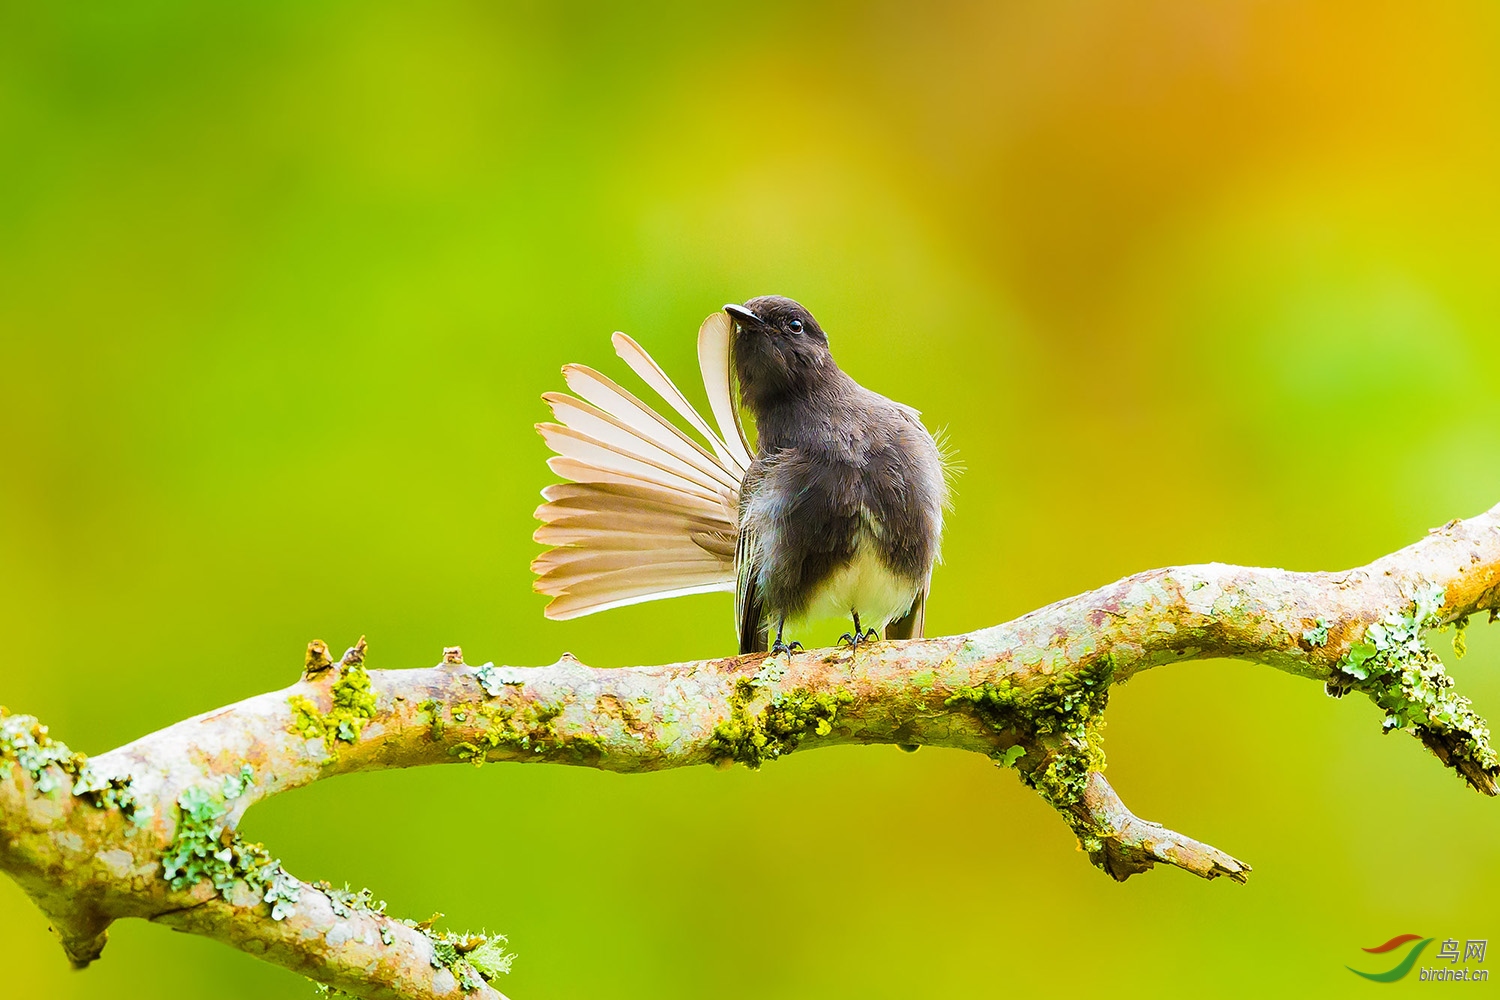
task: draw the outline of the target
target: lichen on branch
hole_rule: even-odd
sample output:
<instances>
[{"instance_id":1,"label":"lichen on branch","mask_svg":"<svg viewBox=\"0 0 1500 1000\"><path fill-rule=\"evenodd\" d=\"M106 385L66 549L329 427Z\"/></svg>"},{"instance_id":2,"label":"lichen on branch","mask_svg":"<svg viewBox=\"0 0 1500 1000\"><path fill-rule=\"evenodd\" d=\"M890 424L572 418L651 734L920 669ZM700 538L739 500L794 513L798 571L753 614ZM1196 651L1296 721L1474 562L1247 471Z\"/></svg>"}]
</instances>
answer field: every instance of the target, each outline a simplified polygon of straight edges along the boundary
<instances>
[{"instance_id":1,"label":"lichen on branch","mask_svg":"<svg viewBox=\"0 0 1500 1000\"><path fill-rule=\"evenodd\" d=\"M956 636L773 656L761 654L655 666L595 670L568 656L546 667L467 666L458 647L445 648L441 664L420 669L370 670L363 639L336 662L321 641L310 645L297 683L165 729L91 760L69 750L33 718L0 712L0 865L42 908L72 960L81 967L99 956L111 921L134 916L221 940L354 996L499 998L490 980L508 970L512 955L503 936L433 931L431 923L394 920L369 892L295 880L261 845L244 843L236 831L244 811L264 797L345 773L452 762L541 762L634 772L704 764L762 766L790 753L839 744L930 745L978 752L1013 771L1064 817L1091 862L1118 880L1164 863L1206 878L1246 879L1248 864L1130 812L1104 778L1103 723L1111 687L1153 667L1217 656L1251 660L1324 683L1332 694L1362 691L1382 710L1385 730L1407 729L1474 787L1493 796L1500 767L1486 726L1447 675L1426 634L1453 625L1457 653L1470 616L1500 612L1500 510L1449 523L1415 544L1359 569L1333 574L1208 565L1151 570L1032 612L1014 621Z\"/></svg>"},{"instance_id":2,"label":"lichen on branch","mask_svg":"<svg viewBox=\"0 0 1500 1000\"><path fill-rule=\"evenodd\" d=\"M291 915L301 889L282 868L279 861L271 857L262 844L245 842L226 822L232 802L254 784L252 767L245 763L238 774L225 776L217 787L189 786L178 797L179 818L175 837L162 856L162 875L173 889L184 889L206 879L225 900L242 884L270 906L270 919L280 921Z\"/></svg>"},{"instance_id":3,"label":"lichen on branch","mask_svg":"<svg viewBox=\"0 0 1500 1000\"><path fill-rule=\"evenodd\" d=\"M377 704L370 690L370 677L363 663L366 645L362 636L358 644L350 649L338 664L329 663L326 644L321 640L314 640L309 646L304 668L306 677L317 676L330 669L335 670L329 690L331 705L327 712L320 711L315 703L303 693L290 696L289 704L294 713L293 729L308 739L323 739L328 750L332 751L338 742L353 743L357 741L366 724L377 716Z\"/></svg>"},{"instance_id":4,"label":"lichen on branch","mask_svg":"<svg viewBox=\"0 0 1500 1000\"><path fill-rule=\"evenodd\" d=\"M1349 690L1361 691L1386 712L1381 726L1385 733L1408 728L1446 764L1478 789L1495 795L1500 762L1491 743L1487 725L1473 710L1469 699L1453 691L1455 683L1427 642L1424 634L1440 625L1446 590L1438 584L1417 586L1408 607L1392 609L1380 620L1368 626L1361 640L1350 645L1335 667L1326 687L1337 697ZM1460 656L1466 616L1456 621L1455 651Z\"/></svg>"},{"instance_id":5,"label":"lichen on branch","mask_svg":"<svg viewBox=\"0 0 1500 1000\"><path fill-rule=\"evenodd\" d=\"M1113 673L1113 658L1105 652L1075 671L1044 677L1035 686L1016 686L1007 678L959 689L944 702L949 706L970 706L1002 739L992 756L1005 766L1016 766L1022 781L1055 807L1063 811L1081 801L1090 773L1104 771L1105 761L1102 746L1103 711L1107 705ZM1017 741L1003 746L1005 737L1018 737Z\"/></svg>"},{"instance_id":6,"label":"lichen on branch","mask_svg":"<svg viewBox=\"0 0 1500 1000\"><path fill-rule=\"evenodd\" d=\"M855 702L855 696L843 688L830 692L812 692L804 688L778 692L763 699L758 711L753 707L759 686L758 675L735 679L729 699L730 717L714 727L710 747L710 757L717 763L737 762L754 769L798 748L805 737L827 737L841 708Z\"/></svg>"},{"instance_id":7,"label":"lichen on branch","mask_svg":"<svg viewBox=\"0 0 1500 1000\"><path fill-rule=\"evenodd\" d=\"M118 809L126 819L135 820L137 805L128 776L106 777L92 768L85 754L72 751L66 744L52 739L47 727L31 716L9 714L5 706L0 706L0 778L7 777L12 766L18 766L28 774L39 794L46 794L58 787L67 786L73 795L82 797L97 809Z\"/></svg>"}]
</instances>

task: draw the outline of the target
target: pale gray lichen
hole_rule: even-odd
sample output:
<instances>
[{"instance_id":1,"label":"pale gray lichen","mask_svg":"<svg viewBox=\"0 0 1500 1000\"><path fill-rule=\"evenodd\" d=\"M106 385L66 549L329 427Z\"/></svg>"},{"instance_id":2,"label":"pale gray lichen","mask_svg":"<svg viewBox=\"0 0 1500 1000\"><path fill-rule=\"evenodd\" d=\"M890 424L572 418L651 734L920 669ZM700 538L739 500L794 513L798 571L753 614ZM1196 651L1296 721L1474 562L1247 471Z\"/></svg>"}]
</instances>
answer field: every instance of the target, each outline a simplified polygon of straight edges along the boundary
<instances>
[{"instance_id":1,"label":"pale gray lichen","mask_svg":"<svg viewBox=\"0 0 1500 1000\"><path fill-rule=\"evenodd\" d=\"M397 921L417 931L429 940L431 947L430 966L435 969L445 969L452 973L460 989L466 993L472 993L500 975L510 973L516 955L507 950L508 939L505 935L488 933L468 934L448 931L440 932L431 929L430 922L419 923L409 920ZM326 997L337 997L350 995L333 987L314 982L315 995ZM367 889L357 894L348 893L346 885L345 894L352 899L369 898ZM382 929L382 941L388 945L394 942L387 930Z\"/></svg>"},{"instance_id":2,"label":"pale gray lichen","mask_svg":"<svg viewBox=\"0 0 1500 1000\"><path fill-rule=\"evenodd\" d=\"M245 763L237 774L223 776L217 787L189 786L178 796L179 819L176 835L162 856L163 876L174 889L183 889L208 879L222 898L228 899L236 883L243 882L271 907L271 917L279 921L292 914L301 888L260 843L246 843L224 822L233 802L254 784L252 767Z\"/></svg>"},{"instance_id":3,"label":"pale gray lichen","mask_svg":"<svg viewBox=\"0 0 1500 1000\"><path fill-rule=\"evenodd\" d=\"M337 916L347 918L359 913L371 915L384 915L387 905L385 901L376 899L369 888L362 888L356 891L351 889L347 882L342 888L336 888L326 880L313 883L313 887L323 892L329 899L330 907ZM382 929L382 934L389 933Z\"/></svg>"},{"instance_id":4,"label":"pale gray lichen","mask_svg":"<svg viewBox=\"0 0 1500 1000\"><path fill-rule=\"evenodd\" d=\"M1315 620L1315 627L1302 633L1303 640L1311 646L1318 647L1326 646L1329 636L1328 625L1324 618L1320 617Z\"/></svg>"},{"instance_id":5,"label":"pale gray lichen","mask_svg":"<svg viewBox=\"0 0 1500 1000\"><path fill-rule=\"evenodd\" d=\"M497 667L492 663L488 663L474 669L474 674L477 681L489 697L500 697L507 686L524 686L525 680L515 668Z\"/></svg>"},{"instance_id":6,"label":"pale gray lichen","mask_svg":"<svg viewBox=\"0 0 1500 1000\"><path fill-rule=\"evenodd\" d=\"M1424 584L1411 595L1409 609L1389 611L1381 620L1367 627L1362 641L1354 643L1338 662L1328 687L1335 695L1349 689L1362 691L1386 712L1381 726L1386 733L1408 727L1444 761L1472 782L1492 784L1500 771L1500 759L1489 742L1489 731L1483 720L1472 711L1470 700L1453 692L1454 683L1436 653L1425 643L1424 632L1441 624L1440 613L1445 597L1444 587Z\"/></svg>"},{"instance_id":7,"label":"pale gray lichen","mask_svg":"<svg viewBox=\"0 0 1500 1000\"><path fill-rule=\"evenodd\" d=\"M435 932L429 929L420 929L432 943L431 965L435 968L447 968L454 974L463 992L474 992L487 982L502 974L510 974L515 955L506 949L507 939L505 935L483 933L475 934L464 934L453 932Z\"/></svg>"},{"instance_id":8,"label":"pale gray lichen","mask_svg":"<svg viewBox=\"0 0 1500 1000\"><path fill-rule=\"evenodd\" d=\"M143 822L129 776L106 777L95 771L85 755L71 750L66 744L51 738L47 727L30 715L11 715L0 705L0 776L8 777L12 767L17 765L31 778L38 793L45 795L60 787L68 786L72 795L79 797L100 809L117 808L133 825Z\"/></svg>"}]
</instances>

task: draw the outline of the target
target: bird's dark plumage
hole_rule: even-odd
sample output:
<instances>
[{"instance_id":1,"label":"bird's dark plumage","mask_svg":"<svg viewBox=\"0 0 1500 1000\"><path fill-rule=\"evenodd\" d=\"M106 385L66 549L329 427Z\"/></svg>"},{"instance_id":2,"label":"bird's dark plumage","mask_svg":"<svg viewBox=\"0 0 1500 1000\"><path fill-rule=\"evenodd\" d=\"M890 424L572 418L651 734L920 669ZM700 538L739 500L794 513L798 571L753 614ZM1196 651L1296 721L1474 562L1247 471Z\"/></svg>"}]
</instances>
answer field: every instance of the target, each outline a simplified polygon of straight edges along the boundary
<instances>
[{"instance_id":1,"label":"bird's dark plumage","mask_svg":"<svg viewBox=\"0 0 1500 1000\"><path fill-rule=\"evenodd\" d=\"M946 494L942 457L915 410L860 387L835 364L823 329L806 309L791 299L768 295L725 308L706 319L699 333L698 355L716 429L710 426L645 351L623 333L614 335L617 353L707 442L702 445L640 399L594 370L571 364L563 370L577 398L557 392L544 395L560 422L537 425L556 455L548 465L573 482L547 488L536 539L553 547L536 559L537 589L552 596L548 617L565 618L679 594L732 589L741 651L765 650L771 628L780 647L786 622L847 614L856 626L847 637L857 646L866 627L884 628L887 639L921 636L927 591L938 552ZM740 419L740 405L753 416L758 438L753 454Z\"/></svg>"},{"instance_id":2,"label":"bird's dark plumage","mask_svg":"<svg viewBox=\"0 0 1500 1000\"><path fill-rule=\"evenodd\" d=\"M755 418L758 446L741 488L737 588L741 651L766 648L768 626L779 630L785 621L832 613L853 616L895 638L919 634L931 569L938 555L946 491L940 450L913 410L861 387L836 366L825 334L811 314L794 300L768 295L725 310L735 319L732 355L744 403Z\"/></svg>"}]
</instances>

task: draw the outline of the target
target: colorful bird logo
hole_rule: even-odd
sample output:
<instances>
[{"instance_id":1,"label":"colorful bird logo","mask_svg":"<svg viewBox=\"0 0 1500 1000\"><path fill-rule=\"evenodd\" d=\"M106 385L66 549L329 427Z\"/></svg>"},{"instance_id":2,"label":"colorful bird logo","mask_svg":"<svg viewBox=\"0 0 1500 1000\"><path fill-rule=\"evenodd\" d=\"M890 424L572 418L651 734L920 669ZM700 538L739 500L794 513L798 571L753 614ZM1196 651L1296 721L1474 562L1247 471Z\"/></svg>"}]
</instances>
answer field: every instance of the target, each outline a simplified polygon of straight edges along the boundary
<instances>
[{"instance_id":1,"label":"colorful bird logo","mask_svg":"<svg viewBox=\"0 0 1500 1000\"><path fill-rule=\"evenodd\" d=\"M1404 934L1393 938L1381 945L1363 950L1372 954L1384 954L1389 953L1410 942L1417 942L1397 965L1388 971L1381 973L1366 972L1346 966L1352 972L1371 981L1386 983L1398 981L1409 973L1426 947L1434 938L1423 938L1416 934Z\"/></svg>"}]
</instances>

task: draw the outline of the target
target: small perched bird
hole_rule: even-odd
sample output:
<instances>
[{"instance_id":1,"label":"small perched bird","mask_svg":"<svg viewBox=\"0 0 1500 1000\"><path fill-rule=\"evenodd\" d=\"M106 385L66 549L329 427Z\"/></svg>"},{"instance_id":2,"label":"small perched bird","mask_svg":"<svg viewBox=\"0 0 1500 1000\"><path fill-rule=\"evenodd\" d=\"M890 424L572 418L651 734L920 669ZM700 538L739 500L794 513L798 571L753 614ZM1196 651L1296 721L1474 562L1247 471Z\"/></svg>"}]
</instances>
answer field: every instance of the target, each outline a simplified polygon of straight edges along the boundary
<instances>
[{"instance_id":1,"label":"small perched bird","mask_svg":"<svg viewBox=\"0 0 1500 1000\"><path fill-rule=\"evenodd\" d=\"M535 560L536 590L554 596L545 613L558 620L669 596L732 589L740 652L765 651L772 628L776 653L799 647L784 640L787 623L847 614L854 627L841 638L854 647L873 638L920 638L932 568L938 557L947 491L943 454L915 410L863 388L836 366L823 329L805 308L787 297L765 296L725 307L705 320L699 334L699 360L717 434L641 347L620 332L613 337L618 354L708 443L706 448L635 396L590 368L569 364L563 374L580 399L560 393L543 394L559 421L537 427L557 456L548 461L554 472L573 481L544 489L536 540L553 547ZM758 440L752 456L740 411L741 404L754 420Z\"/></svg>"}]
</instances>

